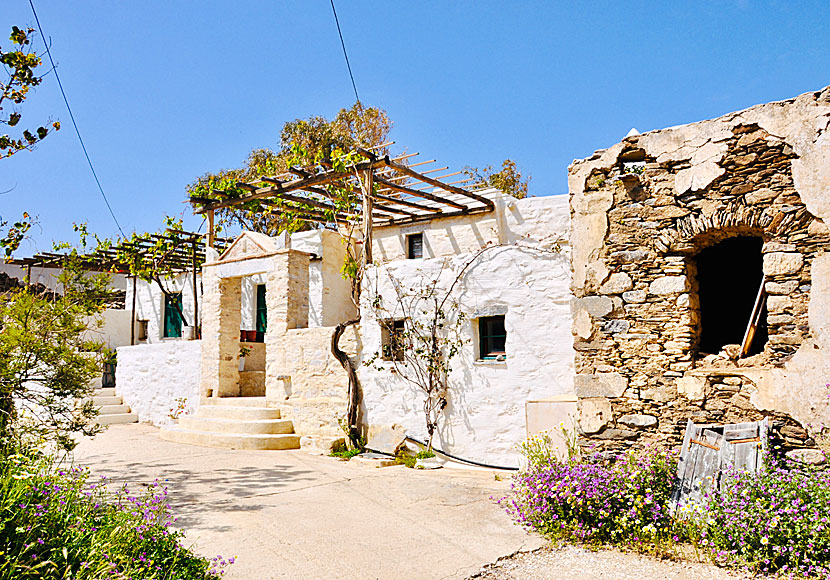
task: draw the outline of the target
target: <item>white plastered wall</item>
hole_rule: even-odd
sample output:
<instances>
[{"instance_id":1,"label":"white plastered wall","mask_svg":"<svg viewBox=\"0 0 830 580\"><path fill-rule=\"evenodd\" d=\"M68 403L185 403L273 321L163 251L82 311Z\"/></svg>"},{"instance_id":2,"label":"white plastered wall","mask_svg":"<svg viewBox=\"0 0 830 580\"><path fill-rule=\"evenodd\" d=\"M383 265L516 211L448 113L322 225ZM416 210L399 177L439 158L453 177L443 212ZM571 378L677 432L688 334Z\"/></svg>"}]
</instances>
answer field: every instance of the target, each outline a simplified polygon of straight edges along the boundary
<instances>
[{"instance_id":1,"label":"white plastered wall","mask_svg":"<svg viewBox=\"0 0 830 580\"><path fill-rule=\"evenodd\" d=\"M163 322L165 298L157 283L138 280L135 286L135 317L137 321L142 320L148 320L147 338L146 343L151 344L173 339L164 339L163 334ZM192 273L182 273L168 279L162 279L161 282L169 293L182 293L182 309L188 326L193 325L194 319L194 308L193 277ZM126 308L131 310L133 302L133 283L131 279L127 285ZM197 290L200 307L201 307L201 285L200 276L197 274ZM138 343L138 326L136 322L136 340Z\"/></svg>"},{"instance_id":2,"label":"white plastered wall","mask_svg":"<svg viewBox=\"0 0 830 580\"><path fill-rule=\"evenodd\" d=\"M201 357L201 341L167 341L160 343L121 347L117 349L118 363L116 369L117 392L139 417L139 421L161 425L173 423L170 415L171 409L177 407L177 399L182 398L186 400L186 410L191 411L198 407Z\"/></svg>"},{"instance_id":3,"label":"white plastered wall","mask_svg":"<svg viewBox=\"0 0 830 580\"><path fill-rule=\"evenodd\" d=\"M291 248L312 254L309 265L309 316L308 327L334 326L355 316L356 310L351 300L350 283L342 277L341 269L344 262L345 250L344 242L338 233L326 229L295 233L291 237Z\"/></svg>"},{"instance_id":4,"label":"white plastered wall","mask_svg":"<svg viewBox=\"0 0 830 580\"><path fill-rule=\"evenodd\" d=\"M383 298L387 315L395 316L395 296L387 271L404 286L418 286L440 274L441 286L448 287L461 269L484 246L490 244L462 277L453 294L467 318L460 327L468 342L452 364L448 405L440 421L435 446L468 459L510 466L520 464L515 446L526 437L525 405L527 401L572 394L573 354L571 332L569 254L565 239L568 229L568 198L562 196L516 200L499 196L494 214L433 221L420 227L429 257L419 260L396 259L368 272L364 285L364 316L361 323L364 361L381 349L381 329L369 304L377 292ZM424 394L416 387L390 372L393 363L382 362L359 369L364 392L365 422L372 426L402 425L410 436L425 439L427 435L422 407ZM501 363L477 361L477 317L504 313L507 333L507 360ZM376 247L383 246L386 257L402 257L406 234L410 228L386 228L376 239Z\"/></svg>"}]
</instances>

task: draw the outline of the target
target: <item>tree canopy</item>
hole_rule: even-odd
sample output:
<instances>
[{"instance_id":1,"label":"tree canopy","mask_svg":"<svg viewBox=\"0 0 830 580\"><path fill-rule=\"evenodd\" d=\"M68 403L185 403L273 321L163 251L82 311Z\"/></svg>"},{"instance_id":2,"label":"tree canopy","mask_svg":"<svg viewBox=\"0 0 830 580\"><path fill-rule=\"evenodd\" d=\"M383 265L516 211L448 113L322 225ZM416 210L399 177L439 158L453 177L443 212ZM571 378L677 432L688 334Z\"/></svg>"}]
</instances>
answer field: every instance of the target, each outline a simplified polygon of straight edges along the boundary
<instances>
[{"instance_id":1,"label":"tree canopy","mask_svg":"<svg viewBox=\"0 0 830 580\"><path fill-rule=\"evenodd\" d=\"M334 151L348 152L359 146L364 148L375 147L384 143L393 125L385 110L356 102L352 107L341 109L333 119L329 120L322 116L313 116L306 119L297 119L285 123L280 133L278 149L260 148L251 150L243 167L207 173L187 186L189 196L207 199L220 199L214 190L219 190L234 198L247 192L238 186L237 182L249 182L263 176L273 176L288 172L291 167L302 166L305 159L309 166L319 160L330 160ZM299 223L289 216L283 215L277 205L270 212L261 213L259 203L248 207L244 205L217 211L218 222L228 225L238 225L244 229L274 235L287 229L294 230L312 227L306 222Z\"/></svg>"}]
</instances>

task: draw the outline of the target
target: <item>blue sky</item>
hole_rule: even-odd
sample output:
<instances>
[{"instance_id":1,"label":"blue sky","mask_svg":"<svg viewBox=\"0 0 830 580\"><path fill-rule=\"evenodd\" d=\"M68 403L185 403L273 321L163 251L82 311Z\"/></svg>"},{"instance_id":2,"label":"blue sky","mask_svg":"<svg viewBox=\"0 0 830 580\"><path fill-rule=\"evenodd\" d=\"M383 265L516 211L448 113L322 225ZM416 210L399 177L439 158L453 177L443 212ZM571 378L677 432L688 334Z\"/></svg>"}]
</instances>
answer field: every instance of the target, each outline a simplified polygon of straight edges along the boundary
<instances>
[{"instance_id":1,"label":"blue sky","mask_svg":"<svg viewBox=\"0 0 830 580\"><path fill-rule=\"evenodd\" d=\"M632 126L643 131L710 118L759 103L787 98L830 85L830 2L723 1L719 2L374 2L339 0L336 5L360 96L365 103L385 108L395 123L391 136L399 145L455 168L498 163L509 156L532 178L532 195L565 194L568 163L619 141ZM331 116L354 100L328 0L203 2L177 0L129 2L34 0L70 102L102 184L125 232L157 230L165 214L184 214L189 228L200 226L183 201L185 185L204 172L241 165L251 147L276 146L283 122L316 114ZM118 233L89 171L54 80L50 76L23 106L24 121L61 120L64 129L48 138L35 150L0 161L0 194L0 216L12 219L25 210L39 218L39 227L19 255L50 249L51 241L72 239L72 222L88 222L91 230L107 236ZM35 23L27 0L2 0L0 46L6 47L9 27Z\"/></svg>"}]
</instances>

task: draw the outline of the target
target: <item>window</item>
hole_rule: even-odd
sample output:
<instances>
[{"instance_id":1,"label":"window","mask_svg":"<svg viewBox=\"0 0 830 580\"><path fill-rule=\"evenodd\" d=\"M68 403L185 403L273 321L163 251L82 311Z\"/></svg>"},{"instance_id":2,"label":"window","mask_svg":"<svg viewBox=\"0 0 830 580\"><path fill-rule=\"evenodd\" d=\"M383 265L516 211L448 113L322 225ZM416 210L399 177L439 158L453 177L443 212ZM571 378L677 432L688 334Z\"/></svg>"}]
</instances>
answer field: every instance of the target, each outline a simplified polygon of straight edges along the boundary
<instances>
[{"instance_id":1,"label":"window","mask_svg":"<svg viewBox=\"0 0 830 580\"><path fill-rule=\"evenodd\" d=\"M478 319L479 336L479 360L504 360L506 356L505 346L506 342L505 317L502 315L498 316L492 316L482 317Z\"/></svg>"},{"instance_id":2,"label":"window","mask_svg":"<svg viewBox=\"0 0 830 580\"><path fill-rule=\"evenodd\" d=\"M148 320L137 320L138 328L137 326L138 336L138 341L146 341L148 338Z\"/></svg>"},{"instance_id":3,"label":"window","mask_svg":"<svg viewBox=\"0 0 830 580\"><path fill-rule=\"evenodd\" d=\"M177 294L169 294L165 295L164 312L164 318L163 337L167 338L172 337L181 337L182 325L182 317L180 311L182 304L181 293Z\"/></svg>"},{"instance_id":4,"label":"window","mask_svg":"<svg viewBox=\"0 0 830 580\"><path fill-rule=\"evenodd\" d=\"M382 339L382 359L386 361L404 361L404 356L405 320L401 319L397 320L389 319L381 321Z\"/></svg>"},{"instance_id":5,"label":"window","mask_svg":"<svg viewBox=\"0 0 830 580\"><path fill-rule=\"evenodd\" d=\"M763 352L768 339L766 304L763 288L764 281L762 248L764 242L760 237L740 236L726 239L699 252L692 263L696 272L700 320L698 352L704 354L718 354L725 345L734 344L745 346L745 355L750 356Z\"/></svg>"},{"instance_id":6,"label":"window","mask_svg":"<svg viewBox=\"0 0 830 580\"><path fill-rule=\"evenodd\" d=\"M256 286L256 330L258 334L266 332L267 326L267 307L265 298L266 292L266 287L263 283Z\"/></svg>"},{"instance_id":7,"label":"window","mask_svg":"<svg viewBox=\"0 0 830 580\"><path fill-rule=\"evenodd\" d=\"M423 233L419 233L415 234L407 235L407 259L417 259L423 257Z\"/></svg>"}]
</instances>

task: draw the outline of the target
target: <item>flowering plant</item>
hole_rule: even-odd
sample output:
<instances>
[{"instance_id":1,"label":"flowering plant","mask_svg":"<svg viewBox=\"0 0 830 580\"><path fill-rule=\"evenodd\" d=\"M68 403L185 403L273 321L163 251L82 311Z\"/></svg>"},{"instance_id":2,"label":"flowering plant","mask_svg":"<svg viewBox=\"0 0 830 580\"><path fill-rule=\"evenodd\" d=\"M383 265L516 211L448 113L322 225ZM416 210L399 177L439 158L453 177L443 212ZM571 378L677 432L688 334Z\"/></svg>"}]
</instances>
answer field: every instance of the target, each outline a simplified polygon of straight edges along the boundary
<instances>
[{"instance_id":1,"label":"flowering plant","mask_svg":"<svg viewBox=\"0 0 830 580\"><path fill-rule=\"evenodd\" d=\"M573 540L595 544L603 543L647 545L651 542L668 540L672 535L672 518L668 503L675 477L676 459L674 454L656 450L649 450L641 455L630 452L610 460L597 455L578 461L574 460L563 462L553 461L517 475L512 485L513 496L502 501L519 524L536 530L554 539Z\"/></svg>"},{"instance_id":2,"label":"flowering plant","mask_svg":"<svg viewBox=\"0 0 830 580\"><path fill-rule=\"evenodd\" d=\"M768 459L768 467L756 474L734 471L723 473L720 489L707 494L706 515L702 525L700 543L709 549L716 561L741 563L761 572L793 572L803 575L830 577L830 472L803 468L785 460Z\"/></svg>"},{"instance_id":3,"label":"flowering plant","mask_svg":"<svg viewBox=\"0 0 830 580\"><path fill-rule=\"evenodd\" d=\"M211 561L197 555L182 545L183 532L170 528L175 520L167 509L166 488L158 481L151 483L143 493L133 494L126 485L111 494L105 478L90 483L88 470L76 467L66 470L55 470L48 461L21 454L0 456L0 579L46 579L71 578L76 579L123 578L200 580L221 574L229 561L217 558Z\"/></svg>"}]
</instances>

